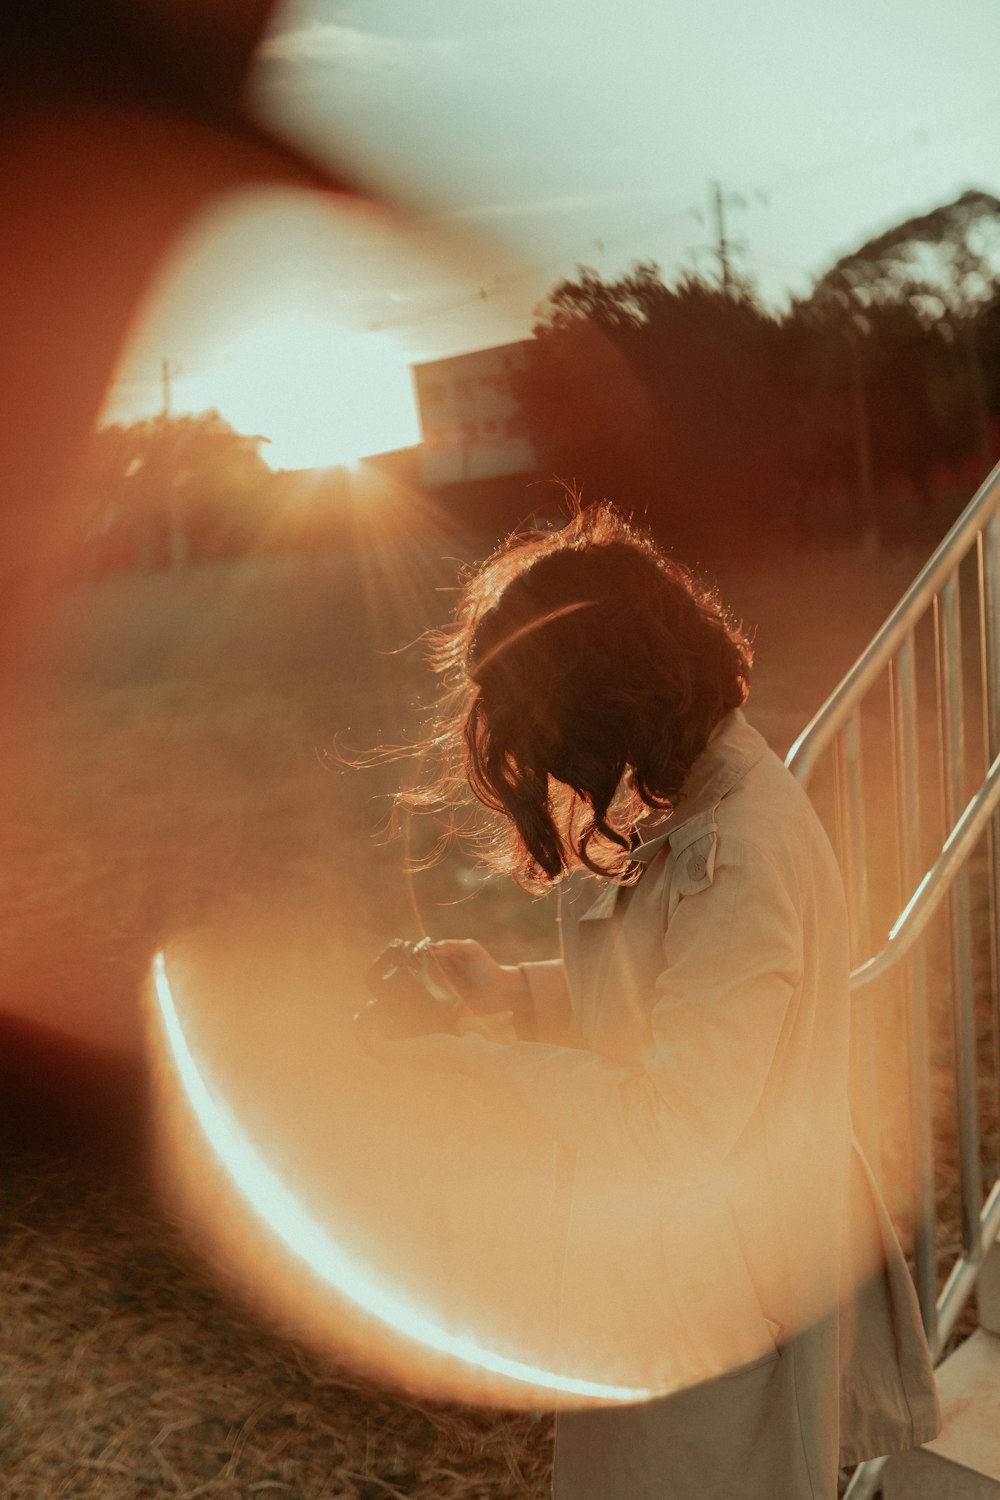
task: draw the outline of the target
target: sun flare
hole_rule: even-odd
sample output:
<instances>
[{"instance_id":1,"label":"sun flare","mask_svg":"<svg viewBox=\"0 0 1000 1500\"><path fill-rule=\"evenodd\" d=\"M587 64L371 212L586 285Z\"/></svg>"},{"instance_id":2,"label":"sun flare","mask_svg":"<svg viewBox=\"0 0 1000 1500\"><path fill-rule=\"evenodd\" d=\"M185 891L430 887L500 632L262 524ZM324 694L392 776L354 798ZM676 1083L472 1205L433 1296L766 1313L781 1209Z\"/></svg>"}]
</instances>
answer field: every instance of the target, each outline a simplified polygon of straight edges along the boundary
<instances>
[{"instance_id":1,"label":"sun flare","mask_svg":"<svg viewBox=\"0 0 1000 1500\"><path fill-rule=\"evenodd\" d=\"M470 1336L446 1328L430 1307L421 1304L381 1278L343 1247L331 1229L321 1224L264 1159L195 1060L180 1021L161 952L153 961L153 980L163 1035L187 1104L209 1146L255 1214L292 1255L353 1304L403 1336L433 1352L455 1357L476 1371L493 1374L538 1389L611 1402L639 1402L656 1394L648 1389L610 1385L543 1368L503 1356Z\"/></svg>"},{"instance_id":2,"label":"sun flare","mask_svg":"<svg viewBox=\"0 0 1000 1500\"><path fill-rule=\"evenodd\" d=\"M147 292L107 397L101 421L127 424L163 413L179 416L216 411L238 432L266 437L262 455L273 469L325 468L417 443L419 432L407 347L394 333L370 328L369 302L388 248L367 222L322 207L298 194L273 191L243 194L202 216L188 230ZM394 267L393 276L408 275L408 262Z\"/></svg>"}]
</instances>

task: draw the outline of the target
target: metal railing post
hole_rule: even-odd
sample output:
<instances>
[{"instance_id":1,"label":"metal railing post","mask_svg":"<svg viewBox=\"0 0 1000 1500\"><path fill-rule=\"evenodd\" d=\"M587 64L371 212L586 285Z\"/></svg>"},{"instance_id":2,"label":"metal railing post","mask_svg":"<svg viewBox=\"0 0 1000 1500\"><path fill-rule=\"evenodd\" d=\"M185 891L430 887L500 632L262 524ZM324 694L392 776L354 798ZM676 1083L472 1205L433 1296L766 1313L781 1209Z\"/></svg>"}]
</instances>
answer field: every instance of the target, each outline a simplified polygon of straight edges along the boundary
<instances>
[{"instance_id":1,"label":"metal railing post","mask_svg":"<svg viewBox=\"0 0 1000 1500\"><path fill-rule=\"evenodd\" d=\"M929 1063L929 1032L925 951L921 942L909 954L905 967L908 1032L909 1109L913 1192L915 1282L925 1328L929 1339L936 1333L937 1263L935 1239L935 1209ZM921 840L915 648L912 630L901 643L893 676L894 742L897 785L897 816L901 879L906 889L911 889L919 882Z\"/></svg>"},{"instance_id":2,"label":"metal railing post","mask_svg":"<svg viewBox=\"0 0 1000 1500\"><path fill-rule=\"evenodd\" d=\"M837 737L838 808L841 821L841 845L844 855L844 876L851 937L852 966L857 966L870 952L871 930L860 710L855 710ZM877 1061L877 1024L875 1006L871 993L853 997L851 1042L852 1112L857 1135L877 1181L882 1177L880 1117Z\"/></svg>"},{"instance_id":3,"label":"metal railing post","mask_svg":"<svg viewBox=\"0 0 1000 1500\"><path fill-rule=\"evenodd\" d=\"M986 764L990 765L1000 751L1000 516L993 515L978 538L983 726ZM990 971L993 1000L994 1067L997 1080L996 1110L1000 1115L1000 813L991 821L987 842L987 876L989 911ZM1000 1150L993 1167L1000 1172Z\"/></svg>"},{"instance_id":4,"label":"metal railing post","mask_svg":"<svg viewBox=\"0 0 1000 1500\"><path fill-rule=\"evenodd\" d=\"M982 1183L976 1078L976 1046L969 867L966 860L956 874L949 896L952 986L963 1247L967 1256L977 1260L981 1254L980 1212L982 1197ZM938 618L940 677L939 711L942 716L942 786L945 829L953 828L965 800L965 765L959 589L957 568L944 586Z\"/></svg>"}]
</instances>

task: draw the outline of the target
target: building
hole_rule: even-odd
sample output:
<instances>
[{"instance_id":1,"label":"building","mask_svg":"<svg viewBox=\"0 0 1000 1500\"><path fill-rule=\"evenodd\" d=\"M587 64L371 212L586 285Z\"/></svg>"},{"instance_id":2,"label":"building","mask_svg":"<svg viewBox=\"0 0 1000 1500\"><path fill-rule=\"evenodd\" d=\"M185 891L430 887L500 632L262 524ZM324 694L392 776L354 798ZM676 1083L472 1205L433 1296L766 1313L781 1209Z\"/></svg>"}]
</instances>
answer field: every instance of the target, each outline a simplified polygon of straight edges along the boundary
<instances>
[{"instance_id":1,"label":"building","mask_svg":"<svg viewBox=\"0 0 1000 1500\"><path fill-rule=\"evenodd\" d=\"M511 378L525 365L531 339L413 365L413 374L422 438L419 478L424 485L435 486L501 479L537 473L538 461L533 444L525 433L519 407L511 386Z\"/></svg>"}]
</instances>

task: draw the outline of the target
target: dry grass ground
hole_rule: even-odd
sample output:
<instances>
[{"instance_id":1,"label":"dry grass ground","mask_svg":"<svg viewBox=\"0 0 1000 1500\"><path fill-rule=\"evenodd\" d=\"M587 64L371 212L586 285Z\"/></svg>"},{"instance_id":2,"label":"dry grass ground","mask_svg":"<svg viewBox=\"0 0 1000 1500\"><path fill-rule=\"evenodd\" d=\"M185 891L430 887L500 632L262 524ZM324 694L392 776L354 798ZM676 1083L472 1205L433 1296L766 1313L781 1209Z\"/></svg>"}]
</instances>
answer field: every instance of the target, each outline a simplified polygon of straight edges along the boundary
<instances>
[{"instance_id":1,"label":"dry grass ground","mask_svg":"<svg viewBox=\"0 0 1000 1500\"><path fill-rule=\"evenodd\" d=\"M452 539L417 549L370 551L351 558L209 566L181 574L109 581L77 594L52 616L46 640L0 733L0 839L6 852L1 881L0 1012L136 1049L142 1044L135 1002L152 950L178 933L273 918L276 909L317 930L349 909L353 954L370 954L392 935L479 935L503 957L547 955L555 939L550 907L476 876L459 856L413 883L400 873L400 847L372 842L395 769L339 774L322 755L337 733L355 747L401 738L427 685L415 651L402 649L448 605L436 586L448 579L461 544ZM12 1500L157 1496L407 1497L411 1500L483 1500L547 1494L550 1419L398 1398L278 1332L248 1298L211 1274L141 1178L111 1168L115 1154L144 1163L121 1132L141 1129L144 1093L122 1086L119 1110L83 1091L43 1153L31 1132L39 1123L23 1099L4 1163L0 1266L5 1307L0 1357L0 1494ZM733 607L757 628L758 670L751 716L782 753L868 639L922 559L897 553L870 563L846 553L786 560L720 578ZM89 1141L106 1147L94 1160L70 1148ZM349 964L341 982L356 987L361 972ZM0 1075L9 1099L16 1080Z\"/></svg>"},{"instance_id":2,"label":"dry grass ground","mask_svg":"<svg viewBox=\"0 0 1000 1500\"><path fill-rule=\"evenodd\" d=\"M545 1493L552 1425L546 1417L407 1401L311 1355L255 1318L193 1259L178 1228L121 1180L79 1163L69 1166L26 1154L7 1164L0 1196L3 1230L0 1281L4 1303L4 1332L0 1352L0 1491L7 1500L51 1500L70 1495L104 1500L268 1496L281 1500L374 1500L403 1496L417 1500L485 1500L508 1495L541 1496Z\"/></svg>"}]
</instances>

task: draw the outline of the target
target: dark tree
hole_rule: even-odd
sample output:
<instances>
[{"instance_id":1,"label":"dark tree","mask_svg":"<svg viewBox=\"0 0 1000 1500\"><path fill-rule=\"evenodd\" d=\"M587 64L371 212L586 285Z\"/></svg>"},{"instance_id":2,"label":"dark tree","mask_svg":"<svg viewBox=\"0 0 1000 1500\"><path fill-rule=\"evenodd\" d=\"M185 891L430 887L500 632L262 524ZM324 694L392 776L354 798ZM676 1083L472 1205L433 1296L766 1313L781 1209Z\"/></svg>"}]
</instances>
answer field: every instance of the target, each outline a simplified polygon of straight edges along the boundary
<instances>
[{"instance_id":1,"label":"dark tree","mask_svg":"<svg viewBox=\"0 0 1000 1500\"><path fill-rule=\"evenodd\" d=\"M981 315L993 297L996 256L1000 249L1000 200L991 194L970 189L953 202L911 218L866 242L856 251L841 258L817 284L817 298L844 289L859 308L907 308L924 327L936 327L953 344L965 367L966 401L984 474L993 465L995 455L989 418L984 361L979 347L978 326Z\"/></svg>"},{"instance_id":2,"label":"dark tree","mask_svg":"<svg viewBox=\"0 0 1000 1500\"><path fill-rule=\"evenodd\" d=\"M80 486L85 498L86 534L93 549L111 554L109 561L125 566L151 567L182 563L192 559L243 553L255 545L266 527L271 473L259 452L264 438L239 434L214 411L197 416L159 417L124 426L112 425L97 429L87 455Z\"/></svg>"},{"instance_id":3,"label":"dark tree","mask_svg":"<svg viewBox=\"0 0 1000 1500\"><path fill-rule=\"evenodd\" d=\"M766 313L745 287L729 294L689 274L674 288L664 285L654 264L641 264L616 282L604 282L588 267L555 288L536 323L534 353L516 387L527 427L545 466L558 477L578 483L592 499L604 496L648 514L663 534L685 539L736 537L786 525L793 482L784 409L787 386L779 321Z\"/></svg>"}]
</instances>

